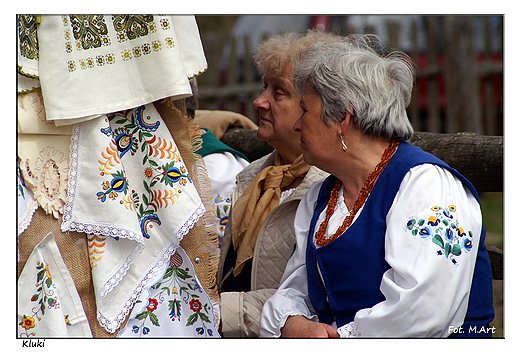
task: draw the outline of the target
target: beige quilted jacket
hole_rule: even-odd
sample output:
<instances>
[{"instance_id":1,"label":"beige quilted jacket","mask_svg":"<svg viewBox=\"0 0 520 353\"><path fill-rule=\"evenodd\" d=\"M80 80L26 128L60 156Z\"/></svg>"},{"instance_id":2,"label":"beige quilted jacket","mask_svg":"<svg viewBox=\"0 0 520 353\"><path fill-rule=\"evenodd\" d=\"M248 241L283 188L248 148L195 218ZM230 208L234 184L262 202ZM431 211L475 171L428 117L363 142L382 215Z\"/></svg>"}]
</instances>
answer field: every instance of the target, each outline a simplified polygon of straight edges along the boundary
<instances>
[{"instance_id":1,"label":"beige quilted jacket","mask_svg":"<svg viewBox=\"0 0 520 353\"><path fill-rule=\"evenodd\" d=\"M258 337L261 312L264 303L277 289L289 258L293 250L295 240L294 231L294 216L300 200L308 189L314 182L326 178L328 174L312 166L301 183L293 193L270 213L262 224L257 239L252 265L251 292L222 292L220 305L222 325L222 333L224 337ZM274 152L252 163L237 175L237 185L232 197L232 206L245 190L249 184L260 171L274 163ZM229 222L222 240L221 253L221 260L218 274L217 283L221 284L224 259L231 244L231 226Z\"/></svg>"}]
</instances>

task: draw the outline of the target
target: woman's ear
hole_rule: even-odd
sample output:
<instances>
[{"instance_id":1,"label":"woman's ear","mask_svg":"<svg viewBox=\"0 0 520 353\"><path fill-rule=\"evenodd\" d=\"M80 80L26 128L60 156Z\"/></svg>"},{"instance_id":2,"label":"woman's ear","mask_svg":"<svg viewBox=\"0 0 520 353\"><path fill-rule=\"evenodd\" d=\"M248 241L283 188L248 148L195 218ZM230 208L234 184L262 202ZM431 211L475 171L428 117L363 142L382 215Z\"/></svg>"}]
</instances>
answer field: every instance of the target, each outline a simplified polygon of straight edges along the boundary
<instances>
[{"instance_id":1,"label":"woman's ear","mask_svg":"<svg viewBox=\"0 0 520 353\"><path fill-rule=\"evenodd\" d=\"M341 122L339 124L339 129L338 133L342 136L344 136L348 128L352 122L352 114L348 112L346 114L346 118Z\"/></svg>"}]
</instances>

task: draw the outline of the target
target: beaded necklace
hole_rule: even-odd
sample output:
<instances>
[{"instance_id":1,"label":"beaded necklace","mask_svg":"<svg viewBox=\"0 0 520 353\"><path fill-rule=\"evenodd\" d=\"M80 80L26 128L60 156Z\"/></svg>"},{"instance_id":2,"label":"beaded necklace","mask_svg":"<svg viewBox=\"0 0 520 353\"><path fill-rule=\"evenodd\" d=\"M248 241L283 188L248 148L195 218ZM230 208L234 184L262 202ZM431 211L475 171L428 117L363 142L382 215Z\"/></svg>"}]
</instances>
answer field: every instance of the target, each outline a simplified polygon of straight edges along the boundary
<instances>
[{"instance_id":1,"label":"beaded necklace","mask_svg":"<svg viewBox=\"0 0 520 353\"><path fill-rule=\"evenodd\" d=\"M343 223L333 236L329 238L325 238L325 234L328 223L334 211L337 201L339 191L342 186L341 181L337 180L329 198L327 205L326 216L325 220L321 223L319 228L315 235L317 246L323 246L331 242L340 236L351 224L357 212L365 202L373 187L376 180L386 166L399 145L401 143L397 140L392 140L388 148L384 152L381 160L374 170L369 176L361 190L351 212L345 219Z\"/></svg>"}]
</instances>

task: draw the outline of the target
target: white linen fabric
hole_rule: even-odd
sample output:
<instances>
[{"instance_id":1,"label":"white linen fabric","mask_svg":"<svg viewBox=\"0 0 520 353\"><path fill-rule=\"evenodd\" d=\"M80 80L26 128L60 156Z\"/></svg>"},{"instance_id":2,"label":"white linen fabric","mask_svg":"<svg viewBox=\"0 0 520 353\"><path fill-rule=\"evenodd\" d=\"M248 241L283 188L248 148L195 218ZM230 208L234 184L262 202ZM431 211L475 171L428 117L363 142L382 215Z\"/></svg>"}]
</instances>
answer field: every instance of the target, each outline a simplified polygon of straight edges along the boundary
<instances>
[{"instance_id":1,"label":"white linen fabric","mask_svg":"<svg viewBox=\"0 0 520 353\"><path fill-rule=\"evenodd\" d=\"M62 258L52 233L49 233L35 248L26 263L18 281L18 330L17 337L22 338L37 338L58 337L62 338L73 337L92 337L91 330L78 293L72 278Z\"/></svg>"},{"instance_id":2,"label":"white linen fabric","mask_svg":"<svg viewBox=\"0 0 520 353\"><path fill-rule=\"evenodd\" d=\"M40 84L39 80L35 79L29 78L18 73L17 78L17 92L19 93L31 91L40 88Z\"/></svg>"},{"instance_id":3,"label":"white linen fabric","mask_svg":"<svg viewBox=\"0 0 520 353\"><path fill-rule=\"evenodd\" d=\"M108 113L132 108L168 97L182 98L192 94L189 79L205 71L207 66L196 22L194 16L142 15L42 15L37 30L37 43L39 55L38 75L45 100L47 119L54 122L58 125L76 123L75 119L85 120L99 117ZM23 55L24 63L28 61ZM29 60L33 65L35 60Z\"/></svg>"},{"instance_id":4,"label":"white linen fabric","mask_svg":"<svg viewBox=\"0 0 520 353\"><path fill-rule=\"evenodd\" d=\"M387 227L385 239L385 259L391 268L383 275L380 290L387 299L371 308L365 308L357 312L354 321L342 327L338 331L342 337L447 337L449 326L457 327L463 322L467 308L470 289L482 225L480 206L469 190L449 172L438 166L424 164L413 168L406 174L387 216ZM308 227L322 182L317 182L309 190L300 204L295 219L296 249L287 266L278 291L264 305L260 326L260 336L278 336L288 316L302 315L314 321L318 320L308 296L305 256L308 233ZM458 229L473 232L472 247L464 248L456 260L439 252L439 247L432 241L432 237L413 231L412 220L421 218L426 220L441 219L440 214L448 208ZM330 237L341 224L349 211L343 201L343 196L340 191L335 211L329 222L326 233ZM325 209L318 219L317 228L325 218ZM363 212L362 207L357 216Z\"/></svg>"},{"instance_id":5,"label":"white linen fabric","mask_svg":"<svg viewBox=\"0 0 520 353\"><path fill-rule=\"evenodd\" d=\"M17 95L18 104L17 115L17 152L20 159L20 174L25 184L32 192L32 196L45 211L57 218L63 213L63 207L65 203L68 183L69 148L72 128L70 126L64 127L57 127L47 121L42 96L40 88Z\"/></svg>"},{"instance_id":6,"label":"white linen fabric","mask_svg":"<svg viewBox=\"0 0 520 353\"><path fill-rule=\"evenodd\" d=\"M61 229L88 233L92 247L97 247L99 252L90 254L99 323L110 332L114 332L124 320L143 289L151 285L151 280L168 260L183 238L203 214L205 209L175 143L153 103L131 110L107 115L106 119L95 119L74 126L72 136L69 187Z\"/></svg>"},{"instance_id":7,"label":"white linen fabric","mask_svg":"<svg viewBox=\"0 0 520 353\"><path fill-rule=\"evenodd\" d=\"M214 309L208 296L204 291L194 271L193 265L184 250L180 247L169 257L169 262L164 265L152 281L154 285L150 288L142 292L130 315L129 319L126 325L119 333L117 337L128 338L205 337L219 337L215 319Z\"/></svg>"},{"instance_id":8,"label":"white linen fabric","mask_svg":"<svg viewBox=\"0 0 520 353\"><path fill-rule=\"evenodd\" d=\"M17 166L17 204L18 226L18 236L24 232L29 225L35 212L38 207L38 203L33 197L32 192L27 188L25 184L21 173L21 169Z\"/></svg>"},{"instance_id":9,"label":"white linen fabric","mask_svg":"<svg viewBox=\"0 0 520 353\"><path fill-rule=\"evenodd\" d=\"M203 157L204 162L208 172L208 176L211 182L212 193L215 204L215 216L218 227L217 232L220 240L223 236L229 220L229 216L231 204L231 198L236 182L236 175L249 165L249 162L228 152L210 153Z\"/></svg>"}]
</instances>

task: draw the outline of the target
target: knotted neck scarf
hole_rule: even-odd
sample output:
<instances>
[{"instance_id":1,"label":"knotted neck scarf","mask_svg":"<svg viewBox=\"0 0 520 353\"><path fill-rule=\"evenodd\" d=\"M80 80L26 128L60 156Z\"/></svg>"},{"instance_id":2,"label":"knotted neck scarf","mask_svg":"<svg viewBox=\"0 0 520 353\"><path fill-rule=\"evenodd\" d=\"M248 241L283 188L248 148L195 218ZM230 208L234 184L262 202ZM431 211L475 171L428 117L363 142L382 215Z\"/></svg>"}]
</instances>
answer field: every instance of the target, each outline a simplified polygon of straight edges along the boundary
<instances>
[{"instance_id":1,"label":"knotted neck scarf","mask_svg":"<svg viewBox=\"0 0 520 353\"><path fill-rule=\"evenodd\" d=\"M282 164L282 160L278 152L275 152L275 161L273 166L266 167L256 176L233 206L232 215L232 239L234 248L237 252L237 257L233 274L236 276L241 272L246 261L253 257L257 237L260 227L267 216L273 209L279 205L282 189L288 186L296 179L305 176L310 166L303 161L303 156L301 155L291 164Z\"/></svg>"}]
</instances>

